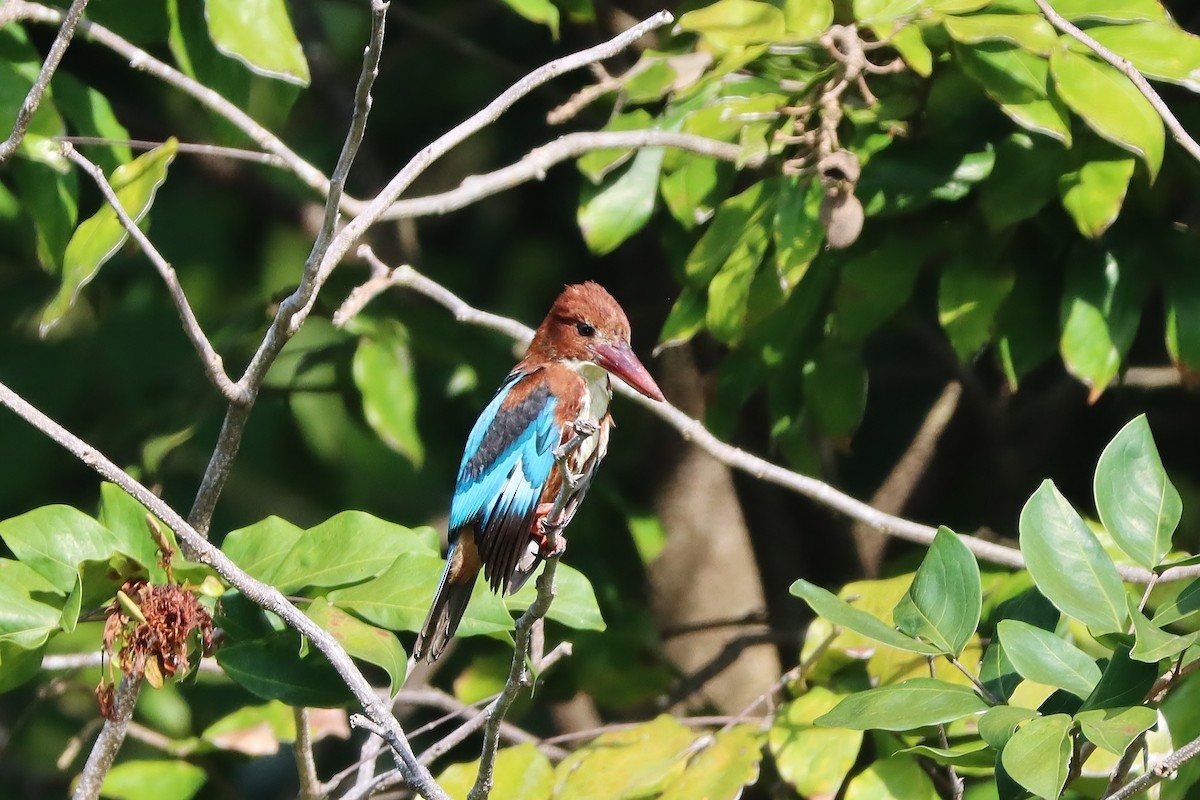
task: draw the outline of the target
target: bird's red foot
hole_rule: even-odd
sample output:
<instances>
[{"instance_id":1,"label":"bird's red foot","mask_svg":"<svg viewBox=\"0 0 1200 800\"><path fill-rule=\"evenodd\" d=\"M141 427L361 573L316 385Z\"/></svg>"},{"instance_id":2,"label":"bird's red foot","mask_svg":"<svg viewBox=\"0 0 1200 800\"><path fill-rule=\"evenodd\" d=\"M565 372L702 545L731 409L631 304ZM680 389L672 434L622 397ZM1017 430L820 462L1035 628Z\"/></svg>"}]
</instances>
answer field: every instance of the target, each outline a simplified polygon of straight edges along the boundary
<instances>
[{"instance_id":1,"label":"bird's red foot","mask_svg":"<svg viewBox=\"0 0 1200 800\"><path fill-rule=\"evenodd\" d=\"M532 536L539 546L541 556L546 559L563 555L566 548L566 541L560 530L554 538L554 544L551 543L551 538L546 531L547 517L554 508L554 503L542 503L536 508Z\"/></svg>"}]
</instances>

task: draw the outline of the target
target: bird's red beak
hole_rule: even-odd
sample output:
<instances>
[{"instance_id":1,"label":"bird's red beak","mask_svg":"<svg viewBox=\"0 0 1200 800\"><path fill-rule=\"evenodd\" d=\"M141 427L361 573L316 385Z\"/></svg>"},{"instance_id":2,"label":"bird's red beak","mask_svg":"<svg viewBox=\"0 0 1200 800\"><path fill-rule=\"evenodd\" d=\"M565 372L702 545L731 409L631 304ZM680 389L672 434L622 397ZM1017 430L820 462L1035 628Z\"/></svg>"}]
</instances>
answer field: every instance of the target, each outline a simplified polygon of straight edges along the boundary
<instances>
[{"instance_id":1,"label":"bird's red beak","mask_svg":"<svg viewBox=\"0 0 1200 800\"><path fill-rule=\"evenodd\" d=\"M621 379L637 391L649 398L660 401L665 399L661 391L649 373L626 343L615 346L604 344L595 344L592 349L600 366Z\"/></svg>"}]
</instances>

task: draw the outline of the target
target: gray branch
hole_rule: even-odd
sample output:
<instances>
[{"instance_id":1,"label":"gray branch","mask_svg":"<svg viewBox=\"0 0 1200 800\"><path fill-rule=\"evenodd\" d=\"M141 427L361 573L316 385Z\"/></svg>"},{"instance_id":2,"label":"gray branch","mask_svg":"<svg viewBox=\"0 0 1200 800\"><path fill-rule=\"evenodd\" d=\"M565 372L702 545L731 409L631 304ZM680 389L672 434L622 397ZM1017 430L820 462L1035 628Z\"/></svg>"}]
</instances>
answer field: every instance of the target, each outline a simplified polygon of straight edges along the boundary
<instances>
[{"instance_id":1,"label":"gray branch","mask_svg":"<svg viewBox=\"0 0 1200 800\"><path fill-rule=\"evenodd\" d=\"M74 0L65 13L61 15L61 25L37 77L26 96L19 111L11 133L5 141L0 144L0 163L7 161L15 152L25 137L32 119L71 40L87 5L88 0Z\"/></svg>"},{"instance_id":2,"label":"gray branch","mask_svg":"<svg viewBox=\"0 0 1200 800\"><path fill-rule=\"evenodd\" d=\"M111 719L106 720L89 754L73 795L73 800L96 800L99 796L103 782L124 741L140 689L141 679L122 678L116 690ZM2 387L6 393L8 387Z\"/></svg>"}]
</instances>

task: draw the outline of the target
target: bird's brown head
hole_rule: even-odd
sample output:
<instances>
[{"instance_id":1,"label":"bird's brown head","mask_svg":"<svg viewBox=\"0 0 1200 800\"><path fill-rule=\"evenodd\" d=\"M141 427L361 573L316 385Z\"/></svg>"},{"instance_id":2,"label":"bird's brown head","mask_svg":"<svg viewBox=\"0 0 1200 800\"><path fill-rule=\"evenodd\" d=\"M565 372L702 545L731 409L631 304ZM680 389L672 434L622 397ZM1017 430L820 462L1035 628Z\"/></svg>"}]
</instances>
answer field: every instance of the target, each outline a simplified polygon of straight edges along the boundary
<instances>
[{"instance_id":1,"label":"bird's brown head","mask_svg":"<svg viewBox=\"0 0 1200 800\"><path fill-rule=\"evenodd\" d=\"M664 399L660 389L630 348L631 329L626 314L614 298L600 285L591 281L567 286L555 301L548 314L536 331L526 358L538 360L572 360L595 363L624 381L643 395L659 401Z\"/></svg>"}]
</instances>

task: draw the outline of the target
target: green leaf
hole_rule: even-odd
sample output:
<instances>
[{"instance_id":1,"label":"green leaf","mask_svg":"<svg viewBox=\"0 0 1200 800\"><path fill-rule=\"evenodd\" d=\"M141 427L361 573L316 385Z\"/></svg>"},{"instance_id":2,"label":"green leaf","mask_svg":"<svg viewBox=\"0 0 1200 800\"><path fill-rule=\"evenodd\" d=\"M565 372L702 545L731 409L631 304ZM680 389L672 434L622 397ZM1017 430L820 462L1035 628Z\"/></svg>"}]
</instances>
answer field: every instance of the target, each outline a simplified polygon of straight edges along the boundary
<instances>
[{"instance_id":1,"label":"green leaf","mask_svg":"<svg viewBox=\"0 0 1200 800\"><path fill-rule=\"evenodd\" d=\"M1057 196L1058 176L1064 155L1063 147L1045 137L1032 137L1021 131L1012 133L996 145L996 166L980 189L980 203L989 227L993 232L1002 230L1015 223L1033 217L1053 197Z\"/></svg>"},{"instance_id":2,"label":"green leaf","mask_svg":"<svg viewBox=\"0 0 1200 800\"><path fill-rule=\"evenodd\" d=\"M697 33L719 51L740 47L760 42L772 42L785 38L786 23L784 13L770 3L751 0L719 0L711 5L685 13L679 18L677 26L682 31Z\"/></svg>"},{"instance_id":3,"label":"green leaf","mask_svg":"<svg viewBox=\"0 0 1200 800\"><path fill-rule=\"evenodd\" d=\"M609 253L644 226L653 212L664 152L664 148L642 148L635 156L629 166L599 188L584 182L581 191L581 199L577 220L589 249L598 255Z\"/></svg>"},{"instance_id":4,"label":"green leaf","mask_svg":"<svg viewBox=\"0 0 1200 800\"><path fill-rule=\"evenodd\" d=\"M930 642L945 654L958 656L975 633L981 615L982 591L979 570L975 557L958 536L943 525L938 531L908 591L894 611L895 622L902 631Z\"/></svg>"},{"instance_id":5,"label":"green leaf","mask_svg":"<svg viewBox=\"0 0 1200 800\"><path fill-rule=\"evenodd\" d=\"M683 770L685 757L697 739L697 733L686 728L670 716L664 714L651 721L629 729L603 734L588 745L572 753L557 766L555 773L556 782L553 795L558 800L589 800L600 797L618 799L654 796Z\"/></svg>"},{"instance_id":6,"label":"green leaf","mask_svg":"<svg viewBox=\"0 0 1200 800\"><path fill-rule=\"evenodd\" d=\"M1124 25L1108 25L1093 27L1088 32L1098 42L1120 56L1129 60L1137 70L1149 78L1175 83L1193 92L1200 92L1200 37L1165 22L1149 22Z\"/></svg>"},{"instance_id":7,"label":"green leaf","mask_svg":"<svg viewBox=\"0 0 1200 800\"><path fill-rule=\"evenodd\" d=\"M1189 268L1193 257L1185 257L1177 259L1172 258L1162 265L1164 274L1164 297L1167 311L1166 340L1168 352L1172 361L1181 371L1200 372L1200 274ZM1185 254L1194 254L1196 245L1192 237L1182 234L1175 240L1180 243L1179 249Z\"/></svg>"},{"instance_id":8,"label":"green leaf","mask_svg":"<svg viewBox=\"0 0 1200 800\"><path fill-rule=\"evenodd\" d=\"M147 522L148 509L117 485L106 481L101 484L100 501L97 521L115 535L120 552L127 554L148 570L151 582L158 583L165 582L166 573L159 565L160 551L151 534ZM174 534L164 523L158 521L161 532L168 542L175 542Z\"/></svg>"},{"instance_id":9,"label":"green leaf","mask_svg":"<svg viewBox=\"0 0 1200 800\"><path fill-rule=\"evenodd\" d=\"M872 763L848 783L844 800L938 800L940 796L929 776L912 756L896 755Z\"/></svg>"},{"instance_id":10,"label":"green leaf","mask_svg":"<svg viewBox=\"0 0 1200 800\"><path fill-rule=\"evenodd\" d=\"M867 403L868 373L862 359L860 349L855 345L846 346L826 340L803 366L804 385L804 398L813 417L824 433L836 439L847 438L856 430L862 419Z\"/></svg>"},{"instance_id":11,"label":"green leaf","mask_svg":"<svg viewBox=\"0 0 1200 800\"><path fill-rule=\"evenodd\" d=\"M1051 53L1050 66L1056 89L1068 107L1080 116L1097 134L1142 158L1153 181L1161 165L1165 143L1165 135L1161 119L1150 104L1125 76L1107 64L1065 48L1057 48Z\"/></svg>"},{"instance_id":12,"label":"green leaf","mask_svg":"<svg viewBox=\"0 0 1200 800\"><path fill-rule=\"evenodd\" d=\"M364 415L370 426L388 446L405 457L418 469L423 464L424 450L417 423L418 394L407 330L396 320L386 320L372 327L371 331L360 339L353 358L353 379L362 395Z\"/></svg>"},{"instance_id":13,"label":"green leaf","mask_svg":"<svg viewBox=\"0 0 1200 800\"><path fill-rule=\"evenodd\" d=\"M785 28L788 39L805 40L815 38L828 29L834 19L834 12L832 0L785 0L783 7L785 19Z\"/></svg>"},{"instance_id":14,"label":"green leaf","mask_svg":"<svg viewBox=\"0 0 1200 800\"><path fill-rule=\"evenodd\" d=\"M1094 633L1123 632L1128 620L1124 588L1115 566L1092 532L1050 480L1045 480L1024 506L1019 521L1019 542L1029 570L1040 591L1063 613L1089 626Z\"/></svg>"},{"instance_id":15,"label":"green leaf","mask_svg":"<svg viewBox=\"0 0 1200 800\"><path fill-rule=\"evenodd\" d=\"M577 159L576 165L580 172L594 184L599 184L615 169L627 162L634 152L632 148L608 148L589 151ZM602 130L611 132L648 129L656 127L654 118L646 110L636 109L628 113L617 114L610 118Z\"/></svg>"},{"instance_id":16,"label":"green leaf","mask_svg":"<svg viewBox=\"0 0 1200 800\"><path fill-rule=\"evenodd\" d=\"M912 638L889 626L881 620L853 606L820 587L801 579L794 582L788 591L804 600L820 616L830 622L880 643L905 651L927 655L941 654L938 648Z\"/></svg>"},{"instance_id":17,"label":"green leaf","mask_svg":"<svg viewBox=\"0 0 1200 800\"><path fill-rule=\"evenodd\" d=\"M860 341L885 322L908 301L920 267L926 255L926 243L918 242L907 235L891 235L869 251L859 254L845 263L834 299L834 325L838 337L846 342Z\"/></svg>"},{"instance_id":18,"label":"green leaf","mask_svg":"<svg viewBox=\"0 0 1200 800\"><path fill-rule=\"evenodd\" d=\"M380 574L401 556L418 555L436 558L436 548L417 532L359 511L344 511L305 532L276 517L269 517L249 527L232 532L227 536L222 548L230 558L249 573L288 594L306 587L332 587L356 583Z\"/></svg>"},{"instance_id":19,"label":"green leaf","mask_svg":"<svg viewBox=\"0 0 1200 800\"><path fill-rule=\"evenodd\" d=\"M875 155L867 164L855 192L868 216L910 213L938 201L952 202L964 198L974 186L988 177L994 164L994 151L989 143L981 148L964 153L940 143L936 145L924 142L911 143L902 140Z\"/></svg>"},{"instance_id":20,"label":"green leaf","mask_svg":"<svg viewBox=\"0 0 1200 800\"><path fill-rule=\"evenodd\" d=\"M767 181L758 181L739 194L726 200L718 207L708 228L698 241L686 259L685 268L687 283L693 286L706 285L726 263L739 245L749 248L752 244L742 242L748 230L760 230L763 225L763 219L774 206L769 201L772 195L767 190L774 185Z\"/></svg>"},{"instance_id":21,"label":"green leaf","mask_svg":"<svg viewBox=\"0 0 1200 800\"><path fill-rule=\"evenodd\" d=\"M1088 238L1097 239L1115 222L1125 201L1126 194L1135 166L1135 160L1105 143L1104 147L1079 147L1077 156L1086 158L1077 167L1059 177L1058 186L1063 205L1071 216L1080 232Z\"/></svg>"},{"instance_id":22,"label":"green leaf","mask_svg":"<svg viewBox=\"0 0 1200 800\"><path fill-rule=\"evenodd\" d=\"M1161 627L1186 619L1200 610L1200 579L1195 579L1184 586L1170 601L1160 604L1155 610L1155 614L1152 621L1154 625Z\"/></svg>"},{"instance_id":23,"label":"green leaf","mask_svg":"<svg viewBox=\"0 0 1200 800\"><path fill-rule=\"evenodd\" d=\"M1010 270L969 257L959 257L950 261L943 270L939 286L939 320L955 352L961 361L969 363L992 338L992 326L997 312L1012 289L1015 278Z\"/></svg>"},{"instance_id":24,"label":"green leaf","mask_svg":"<svg viewBox=\"0 0 1200 800\"><path fill-rule=\"evenodd\" d=\"M957 61L969 77L980 85L989 97L1000 105L1002 111L1020 125L1029 130L1055 139L1069 146L1071 142L1071 132L1068 112L1060 97L1049 88L1049 65L1046 59L1008 42L993 41L972 45L956 45L953 51Z\"/></svg>"},{"instance_id":25,"label":"green leaf","mask_svg":"<svg viewBox=\"0 0 1200 800\"><path fill-rule=\"evenodd\" d=\"M92 161L108 173L133 159L131 148L124 142L130 138L128 130L118 121L106 95L84 84L68 73L58 71L53 79L56 103L75 134L113 140L104 144L74 145L80 150L90 155Z\"/></svg>"},{"instance_id":26,"label":"green leaf","mask_svg":"<svg viewBox=\"0 0 1200 800\"><path fill-rule=\"evenodd\" d=\"M981 738L996 750L1002 750L1014 733L1019 725L1027 720L1037 717L1037 711L1030 709L1007 705L991 707L979 718L978 727Z\"/></svg>"},{"instance_id":27,"label":"green leaf","mask_svg":"<svg viewBox=\"0 0 1200 800\"><path fill-rule=\"evenodd\" d=\"M489 796L490 800L550 800L554 787L554 768L546 757L531 743L501 749L497 752L493 775L494 785ZM466 800L478 774L480 762L477 758L474 762L449 765L437 778L437 783L454 800Z\"/></svg>"},{"instance_id":28,"label":"green leaf","mask_svg":"<svg viewBox=\"0 0 1200 800\"><path fill-rule=\"evenodd\" d=\"M1157 664L1145 663L1131 659L1129 649L1117 647L1105 668L1100 681L1080 710L1138 705L1144 702L1147 694L1158 678Z\"/></svg>"},{"instance_id":29,"label":"green leaf","mask_svg":"<svg viewBox=\"0 0 1200 800\"><path fill-rule=\"evenodd\" d=\"M407 654L394 634L363 622L337 608L325 598L318 598L312 602L306 610L308 616L337 639L351 656L381 667L388 674L392 695L396 693L403 684L407 667Z\"/></svg>"},{"instance_id":30,"label":"green leaf","mask_svg":"<svg viewBox=\"0 0 1200 800\"><path fill-rule=\"evenodd\" d=\"M1166 473L1144 413L1126 424L1107 446L1101 455L1095 472L1094 491L1097 509L1101 521L1118 546L1136 562L1149 569L1157 568L1171 547L1171 540L1182 514L1182 499Z\"/></svg>"},{"instance_id":31,"label":"green leaf","mask_svg":"<svg viewBox=\"0 0 1200 800\"><path fill-rule=\"evenodd\" d=\"M770 235L764 226L771 210L767 209L763 213L756 215L755 223L744 229L718 272L709 283L705 320L706 326L716 339L730 345L736 344L746 333L752 285L770 240ZM763 205L770 205L769 198Z\"/></svg>"},{"instance_id":32,"label":"green leaf","mask_svg":"<svg viewBox=\"0 0 1200 800\"><path fill-rule=\"evenodd\" d=\"M698 797L707 800L737 800L742 794L744 788L757 780L762 756L762 734L757 725L743 724L716 733L713 742L691 758L683 774L669 784L658 800L693 800Z\"/></svg>"},{"instance_id":33,"label":"green leaf","mask_svg":"<svg viewBox=\"0 0 1200 800\"><path fill-rule=\"evenodd\" d=\"M780 776L803 797L835 796L856 761L863 739L863 731L840 728L822 728L813 724L816 718L832 710L845 695L838 695L823 687L813 686L797 699L780 707L768 732L768 744Z\"/></svg>"},{"instance_id":34,"label":"green leaf","mask_svg":"<svg viewBox=\"0 0 1200 800\"><path fill-rule=\"evenodd\" d=\"M279 700L292 706L326 707L340 707L353 698L337 673L322 654L314 650L302 658L299 654L301 643L299 635L286 631L263 639L225 644L216 651L216 660L227 676L252 693L267 700Z\"/></svg>"},{"instance_id":35,"label":"green leaf","mask_svg":"<svg viewBox=\"0 0 1200 800\"><path fill-rule=\"evenodd\" d=\"M294 742L296 730L293 710L277 700L261 705L243 705L208 726L200 735L203 740L222 750L241 752L253 756L271 755L278 752L278 742Z\"/></svg>"},{"instance_id":36,"label":"green leaf","mask_svg":"<svg viewBox=\"0 0 1200 800\"><path fill-rule=\"evenodd\" d=\"M239 61L256 74L278 79L306 87L310 81L309 69L301 46L294 33L284 0L205 0L205 10L209 33L213 43L219 51Z\"/></svg>"},{"instance_id":37,"label":"green leaf","mask_svg":"<svg viewBox=\"0 0 1200 800\"><path fill-rule=\"evenodd\" d=\"M1154 0L1055 0L1054 6L1057 11L1072 21L1130 22L1143 21L1153 21L1166 22L1168 17L1162 4ZM1093 36L1096 31L1106 27L1094 27L1088 30Z\"/></svg>"},{"instance_id":38,"label":"green leaf","mask_svg":"<svg viewBox=\"0 0 1200 800\"><path fill-rule=\"evenodd\" d=\"M945 29L953 39L965 44L976 44L987 41L1000 40L1019 46L1035 54L1048 55L1058 42L1058 38L1053 28L1042 15L1022 14L978 14L971 16L947 16L942 21Z\"/></svg>"},{"instance_id":39,"label":"green leaf","mask_svg":"<svg viewBox=\"0 0 1200 800\"><path fill-rule=\"evenodd\" d=\"M0 536L19 560L39 573L64 595L73 589L80 564L86 561L107 561L114 553L121 552L120 543L114 534L94 519L71 507L63 505L51 505L38 508L19 516L0 522ZM133 558L132 553L122 553Z\"/></svg>"},{"instance_id":40,"label":"green leaf","mask_svg":"<svg viewBox=\"0 0 1200 800\"><path fill-rule=\"evenodd\" d=\"M80 224L67 244L63 259L62 282L58 292L43 312L39 332L44 336L56 326L73 306L80 292L98 273L100 269L123 245L128 235L111 206L106 203L94 215ZM130 217L137 223L148 213L158 189L166 179L167 168L176 155L177 143L173 137L161 146L116 169L109 179L119 201Z\"/></svg>"},{"instance_id":41,"label":"green leaf","mask_svg":"<svg viewBox=\"0 0 1200 800\"><path fill-rule=\"evenodd\" d=\"M670 311L659 335L659 344L656 348L656 352L688 342L703 329L706 315L707 293L691 286L684 286Z\"/></svg>"},{"instance_id":42,"label":"green leaf","mask_svg":"<svg viewBox=\"0 0 1200 800\"><path fill-rule=\"evenodd\" d=\"M816 725L864 730L875 729L881 730L902 731L951 722L987 710L987 704L969 688L933 678L914 678L898 683L858 692L845 698L833 710L816 719Z\"/></svg>"},{"instance_id":43,"label":"green leaf","mask_svg":"<svg viewBox=\"0 0 1200 800\"><path fill-rule=\"evenodd\" d=\"M113 766L106 774L100 792L101 796L115 800L140 800L150 794L159 800L191 800L206 782L207 774L203 768L181 760L130 760Z\"/></svg>"},{"instance_id":44,"label":"green leaf","mask_svg":"<svg viewBox=\"0 0 1200 800\"><path fill-rule=\"evenodd\" d=\"M57 274L61 271L66 247L77 222L78 204L78 179L75 172L62 173L42 162L19 159L11 162L11 172L15 189L34 225L38 260L48 273Z\"/></svg>"},{"instance_id":45,"label":"green leaf","mask_svg":"<svg viewBox=\"0 0 1200 800\"><path fill-rule=\"evenodd\" d=\"M30 566L20 561L0 558L0 644L12 644L24 649L39 648L60 626L62 610L58 605L59 599L67 592L52 584ZM0 671L5 666L0 662Z\"/></svg>"},{"instance_id":46,"label":"green leaf","mask_svg":"<svg viewBox=\"0 0 1200 800\"><path fill-rule=\"evenodd\" d=\"M923 756L938 764L977 769L994 767L995 753L984 742L976 740L946 748L934 747L927 745L918 745L897 750L897 754L907 754Z\"/></svg>"},{"instance_id":47,"label":"green leaf","mask_svg":"<svg viewBox=\"0 0 1200 800\"><path fill-rule=\"evenodd\" d=\"M555 573L555 598L546 616L573 629L603 631L606 627L592 585L582 573L567 564L559 563ZM513 612L523 612L537 597L536 581L530 580L517 593L505 596L504 601L506 607Z\"/></svg>"},{"instance_id":48,"label":"green leaf","mask_svg":"<svg viewBox=\"0 0 1200 800\"><path fill-rule=\"evenodd\" d=\"M1061 288L1044 263L1031 263L1023 258L1016 266L1014 287L996 315L997 349L1002 368L1012 389L1016 390L1020 382L1029 372L1055 355L1058 349L1059 334L1056 311L1059 305Z\"/></svg>"},{"instance_id":49,"label":"green leaf","mask_svg":"<svg viewBox=\"0 0 1200 800\"><path fill-rule=\"evenodd\" d=\"M1126 750L1138 736L1156 724L1158 715L1154 709L1143 706L1131 706L1133 707L1097 709L1078 713L1075 717L1085 737L1094 744L1118 756L1123 755Z\"/></svg>"},{"instance_id":50,"label":"green leaf","mask_svg":"<svg viewBox=\"0 0 1200 800\"><path fill-rule=\"evenodd\" d=\"M419 631L430 606L446 562L434 555L413 552L395 560L391 567L377 577L365 582L328 593L328 599L340 608L378 626L392 630ZM513 626L512 619L502 600L488 590L485 582L477 582L457 635L468 636L510 630Z\"/></svg>"},{"instance_id":51,"label":"green leaf","mask_svg":"<svg viewBox=\"0 0 1200 800\"><path fill-rule=\"evenodd\" d=\"M0 639L0 693L7 692L32 680L41 674L41 668L45 647L27 649L14 642Z\"/></svg>"},{"instance_id":52,"label":"green leaf","mask_svg":"<svg viewBox=\"0 0 1200 800\"><path fill-rule=\"evenodd\" d=\"M1132 265L1124 266L1112 252L1081 246L1073 251L1068 260L1061 304L1062 329L1060 351L1069 372L1090 387L1090 401L1095 402L1117 375L1124 357L1132 343L1140 320L1142 304L1142 277Z\"/></svg>"},{"instance_id":53,"label":"green leaf","mask_svg":"<svg viewBox=\"0 0 1200 800\"><path fill-rule=\"evenodd\" d=\"M1134 660L1149 663L1156 663L1166 658L1174 657L1193 645L1200 636L1200 632L1194 632L1184 635L1177 635L1162 630L1149 621L1137 608L1137 603L1132 597L1128 597L1127 601L1136 639L1130 655Z\"/></svg>"},{"instance_id":54,"label":"green leaf","mask_svg":"<svg viewBox=\"0 0 1200 800\"><path fill-rule=\"evenodd\" d=\"M823 192L819 181L801 181L798 177L782 181L772 229L776 269L784 293L789 294L804 278L810 265L820 252L826 234L819 220L819 209Z\"/></svg>"},{"instance_id":55,"label":"green leaf","mask_svg":"<svg viewBox=\"0 0 1200 800\"><path fill-rule=\"evenodd\" d=\"M61 153L59 146L55 139L66 132L62 117L58 114L52 88L44 92L38 108L32 117L26 134L16 152L23 157L46 164L60 171L67 171L69 163ZM5 139L11 131L11 121L15 120L40 70L40 59L30 47L28 52L35 60L9 60L11 56L0 58L0 119L5 120ZM29 47L26 39L22 50Z\"/></svg>"},{"instance_id":56,"label":"green leaf","mask_svg":"<svg viewBox=\"0 0 1200 800\"><path fill-rule=\"evenodd\" d=\"M890 34L890 44L898 53L911 70L921 77L928 77L932 74L933 62L933 54L922 35L920 27L913 25L908 25L895 30Z\"/></svg>"},{"instance_id":57,"label":"green leaf","mask_svg":"<svg viewBox=\"0 0 1200 800\"><path fill-rule=\"evenodd\" d=\"M913 14L921 7L923 0L854 0L853 5L854 18L862 22L887 28L886 23L891 23L901 17Z\"/></svg>"},{"instance_id":58,"label":"green leaf","mask_svg":"<svg viewBox=\"0 0 1200 800\"><path fill-rule=\"evenodd\" d=\"M1071 760L1070 730L1072 726L1072 718L1064 714L1033 718L1013 734L1001 754L1001 762L1011 777L1030 792L1042 798L1058 798L1066 780Z\"/></svg>"},{"instance_id":59,"label":"green leaf","mask_svg":"<svg viewBox=\"0 0 1200 800\"><path fill-rule=\"evenodd\" d=\"M1063 689L1085 699L1092 693L1101 676L1101 671L1092 658L1061 637L1024 622L1008 619L1000 622L997 628L1005 652L1019 673L1029 680Z\"/></svg>"},{"instance_id":60,"label":"green leaf","mask_svg":"<svg viewBox=\"0 0 1200 800\"><path fill-rule=\"evenodd\" d=\"M654 58L647 60L645 55L639 64L623 82L622 91L626 102L633 104L658 102L670 90L677 79L678 74L671 64L670 59Z\"/></svg>"},{"instance_id":61,"label":"green leaf","mask_svg":"<svg viewBox=\"0 0 1200 800\"><path fill-rule=\"evenodd\" d=\"M682 164L672 171L663 175L660 184L660 192L672 216L685 228L690 229L708 220L712 217L717 206L727 193L735 174L735 168L728 163L700 157L682 158Z\"/></svg>"}]
</instances>

